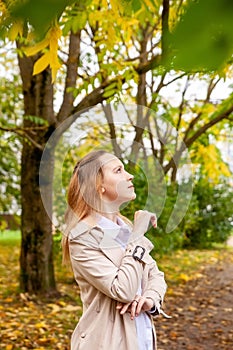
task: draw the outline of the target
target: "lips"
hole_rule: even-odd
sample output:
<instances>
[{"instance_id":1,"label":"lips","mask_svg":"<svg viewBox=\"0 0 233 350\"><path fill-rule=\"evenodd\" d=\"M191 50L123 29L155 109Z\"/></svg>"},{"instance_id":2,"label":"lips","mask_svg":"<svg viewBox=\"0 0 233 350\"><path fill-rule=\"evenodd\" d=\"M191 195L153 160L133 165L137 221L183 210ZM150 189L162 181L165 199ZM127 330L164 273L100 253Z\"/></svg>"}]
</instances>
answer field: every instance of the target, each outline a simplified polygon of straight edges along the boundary
<instances>
[{"instance_id":1,"label":"lips","mask_svg":"<svg viewBox=\"0 0 233 350\"><path fill-rule=\"evenodd\" d=\"M132 185L127 188L134 188L134 185Z\"/></svg>"}]
</instances>

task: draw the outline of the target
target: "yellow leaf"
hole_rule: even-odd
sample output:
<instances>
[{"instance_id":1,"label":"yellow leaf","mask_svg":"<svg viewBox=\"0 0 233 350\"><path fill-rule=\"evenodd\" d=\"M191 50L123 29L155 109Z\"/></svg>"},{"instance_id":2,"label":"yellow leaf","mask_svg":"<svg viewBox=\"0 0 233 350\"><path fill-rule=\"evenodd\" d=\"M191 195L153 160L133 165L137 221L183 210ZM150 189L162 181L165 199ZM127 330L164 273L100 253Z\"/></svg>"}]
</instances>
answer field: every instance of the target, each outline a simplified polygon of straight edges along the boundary
<instances>
[{"instance_id":1,"label":"yellow leaf","mask_svg":"<svg viewBox=\"0 0 233 350\"><path fill-rule=\"evenodd\" d=\"M33 75L39 74L40 73L50 65L50 67L52 71L52 82L54 82L58 70L61 66L60 62L59 61L57 53L58 49L58 41L62 34L60 27L56 25L50 29L47 34L45 38L40 42L31 47L26 47L25 46L24 51L27 56L31 56L37 54L37 53L42 51L47 48L47 52L45 53L35 62L33 71Z\"/></svg>"},{"instance_id":2,"label":"yellow leaf","mask_svg":"<svg viewBox=\"0 0 233 350\"><path fill-rule=\"evenodd\" d=\"M155 1L145 0L144 1L145 3L150 10L155 10L157 6L158 9L158 3L157 5Z\"/></svg>"},{"instance_id":3,"label":"yellow leaf","mask_svg":"<svg viewBox=\"0 0 233 350\"><path fill-rule=\"evenodd\" d=\"M185 282L187 282L191 279L190 278L187 274L181 273L179 277L181 277L179 278Z\"/></svg>"},{"instance_id":4,"label":"yellow leaf","mask_svg":"<svg viewBox=\"0 0 233 350\"><path fill-rule=\"evenodd\" d=\"M7 344L5 350L12 350L13 349L13 345L12 344L8 344L8 346Z\"/></svg>"},{"instance_id":5,"label":"yellow leaf","mask_svg":"<svg viewBox=\"0 0 233 350\"><path fill-rule=\"evenodd\" d=\"M58 41L62 34L62 32L59 26L55 25L56 26L52 27L48 34L48 37L50 37L50 47L51 45L51 41L53 41L57 46Z\"/></svg>"},{"instance_id":6,"label":"yellow leaf","mask_svg":"<svg viewBox=\"0 0 233 350\"><path fill-rule=\"evenodd\" d=\"M220 165L220 173L225 176L228 177L230 177L232 175L230 171L229 172L229 167L224 163L222 162Z\"/></svg>"},{"instance_id":7,"label":"yellow leaf","mask_svg":"<svg viewBox=\"0 0 233 350\"><path fill-rule=\"evenodd\" d=\"M40 323L36 323L35 326L35 327L39 329L42 328L47 328L47 325L43 322L38 322Z\"/></svg>"},{"instance_id":8,"label":"yellow leaf","mask_svg":"<svg viewBox=\"0 0 233 350\"><path fill-rule=\"evenodd\" d=\"M54 82L56 77L57 72L61 65L60 64L58 60L55 61L57 62L51 62L50 67L51 65L52 75L52 82Z\"/></svg>"},{"instance_id":9,"label":"yellow leaf","mask_svg":"<svg viewBox=\"0 0 233 350\"><path fill-rule=\"evenodd\" d=\"M33 71L33 75L39 74L41 72L45 69L47 68L47 67L50 63L50 53L48 52L46 53L42 56L35 62Z\"/></svg>"},{"instance_id":10,"label":"yellow leaf","mask_svg":"<svg viewBox=\"0 0 233 350\"><path fill-rule=\"evenodd\" d=\"M178 336L177 332L173 331L172 330L169 334L169 335L172 339L176 339Z\"/></svg>"},{"instance_id":11,"label":"yellow leaf","mask_svg":"<svg viewBox=\"0 0 233 350\"><path fill-rule=\"evenodd\" d=\"M123 7L119 1L115 0L111 0L111 6L114 12L116 12L118 15L120 9L120 13L121 12L123 11Z\"/></svg>"},{"instance_id":12,"label":"yellow leaf","mask_svg":"<svg viewBox=\"0 0 233 350\"><path fill-rule=\"evenodd\" d=\"M50 42L49 46L50 52L50 65L52 72L52 82L54 82L58 70L61 66L61 64L59 63L57 51L58 51L58 41L62 34L62 32L60 28L57 25L52 28L51 29L49 33L50 37Z\"/></svg>"},{"instance_id":13,"label":"yellow leaf","mask_svg":"<svg viewBox=\"0 0 233 350\"><path fill-rule=\"evenodd\" d=\"M61 309L59 305L51 303L52 304L48 304L48 307L49 305L52 309L51 313L56 313L60 311Z\"/></svg>"},{"instance_id":14,"label":"yellow leaf","mask_svg":"<svg viewBox=\"0 0 233 350\"><path fill-rule=\"evenodd\" d=\"M40 345L44 345L49 343L50 341L50 339L45 337L41 338L40 337L37 341L38 344Z\"/></svg>"},{"instance_id":15,"label":"yellow leaf","mask_svg":"<svg viewBox=\"0 0 233 350\"><path fill-rule=\"evenodd\" d=\"M205 146L201 144L199 146L198 144L198 149L196 154L193 154L194 158L197 157L197 161L198 161L205 166L204 167L203 174L204 174L209 178L210 178L213 183L217 183L219 181L219 177L223 175L230 178L231 174L229 168L222 160L216 145L212 144Z\"/></svg>"},{"instance_id":16,"label":"yellow leaf","mask_svg":"<svg viewBox=\"0 0 233 350\"><path fill-rule=\"evenodd\" d=\"M75 305L69 305L65 306L63 310L67 310L65 311L70 312L81 311L82 309L82 307L78 305L74 306Z\"/></svg>"},{"instance_id":17,"label":"yellow leaf","mask_svg":"<svg viewBox=\"0 0 233 350\"><path fill-rule=\"evenodd\" d=\"M0 1L0 11L2 12L6 12L7 11L6 8L5 3L2 1Z\"/></svg>"},{"instance_id":18,"label":"yellow leaf","mask_svg":"<svg viewBox=\"0 0 233 350\"><path fill-rule=\"evenodd\" d=\"M44 39L40 42L31 47L24 47L23 49L26 55L28 56L32 56L46 48L49 44L49 38L45 37L47 38Z\"/></svg>"},{"instance_id":19,"label":"yellow leaf","mask_svg":"<svg viewBox=\"0 0 233 350\"><path fill-rule=\"evenodd\" d=\"M50 54L50 65L52 72L52 82L54 82L58 70L61 66L61 64L59 62L57 54L57 51L52 51L51 49Z\"/></svg>"},{"instance_id":20,"label":"yellow leaf","mask_svg":"<svg viewBox=\"0 0 233 350\"><path fill-rule=\"evenodd\" d=\"M190 305L188 309L190 309L188 310L193 312L198 310L197 309L197 308L191 305Z\"/></svg>"},{"instance_id":21,"label":"yellow leaf","mask_svg":"<svg viewBox=\"0 0 233 350\"><path fill-rule=\"evenodd\" d=\"M13 24L9 30L8 35L10 40L13 41L17 38L18 35L22 36L23 30L23 25L21 21L17 21L14 23Z\"/></svg>"},{"instance_id":22,"label":"yellow leaf","mask_svg":"<svg viewBox=\"0 0 233 350\"><path fill-rule=\"evenodd\" d=\"M9 297L5 299L5 302L8 303L13 301L13 298Z\"/></svg>"}]
</instances>

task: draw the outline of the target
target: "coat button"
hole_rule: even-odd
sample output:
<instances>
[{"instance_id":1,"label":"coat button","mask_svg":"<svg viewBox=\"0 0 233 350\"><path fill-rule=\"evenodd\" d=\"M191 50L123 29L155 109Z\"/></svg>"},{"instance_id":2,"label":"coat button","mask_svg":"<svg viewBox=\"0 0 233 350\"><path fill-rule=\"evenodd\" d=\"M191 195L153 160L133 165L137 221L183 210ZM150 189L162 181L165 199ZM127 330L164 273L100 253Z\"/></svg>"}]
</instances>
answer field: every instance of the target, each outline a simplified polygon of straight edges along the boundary
<instances>
[{"instance_id":1,"label":"coat button","mask_svg":"<svg viewBox=\"0 0 233 350\"><path fill-rule=\"evenodd\" d=\"M81 335L81 338L85 338L86 334L87 333L81 333L80 337Z\"/></svg>"}]
</instances>

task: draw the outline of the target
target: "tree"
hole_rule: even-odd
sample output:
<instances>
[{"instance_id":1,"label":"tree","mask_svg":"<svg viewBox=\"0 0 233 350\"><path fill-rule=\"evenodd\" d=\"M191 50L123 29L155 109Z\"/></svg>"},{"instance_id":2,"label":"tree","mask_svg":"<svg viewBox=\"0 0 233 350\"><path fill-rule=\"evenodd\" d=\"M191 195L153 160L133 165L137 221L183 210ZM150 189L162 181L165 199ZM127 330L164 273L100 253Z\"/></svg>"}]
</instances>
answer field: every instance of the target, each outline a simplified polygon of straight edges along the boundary
<instances>
[{"instance_id":1,"label":"tree","mask_svg":"<svg viewBox=\"0 0 233 350\"><path fill-rule=\"evenodd\" d=\"M106 103L113 99L125 102L126 93L131 95L131 101L136 101L138 106L136 119L132 121L135 132L134 140L131 151L131 157L136 163L139 150L143 145L145 135L149 136L154 157L158 159L165 173L170 175L173 182L176 178L176 167L184 150L184 143L178 142L178 136L173 146L172 155L169 156L168 140L159 135L159 126L154 114L147 110L142 113L141 105L157 111L167 120L172 121L178 131L182 130L185 143L190 147L202 134L221 121L230 119L232 111L232 96L216 106L210 100L210 93L206 96L205 105L209 103L214 107L211 113L206 113L205 108L200 110L203 103L197 105L197 113L186 122L183 116L190 107L191 113L193 107L187 105L184 89L182 100L175 113L171 106L164 104L161 95L162 89L186 74L180 71L172 78L168 72L172 64L168 55L170 33L174 24L180 17L186 6L186 2L172 3L167 0L127 1L127 7L124 1L108 1L87 0L83 2L65 1L61 0L55 5L51 2L52 11L47 12L48 3L40 2L39 7L31 7L31 1L23 3L17 0L12 2L0 2L3 20L2 35L16 41L18 58L24 101L24 116L21 131L24 135L21 166L22 240L20 264L21 268L21 289L30 293L48 293L56 291L52 254L52 190L55 147L60 135L76 120L80 117L82 111L91 109L95 105L102 104L106 115L111 139L115 140L116 130L112 117L112 111ZM60 131L46 158L43 158L45 172L39 185L39 172L43 151L47 142L56 129ZM123 150L116 141L113 145L116 155L121 155ZM41 197L40 189L46 195L48 205L45 210ZM210 79L208 92L212 92L217 80ZM152 138L157 132L160 145L156 148ZM53 105L56 95L60 100L58 106ZM136 97L133 90L136 83ZM164 132L169 139L170 133ZM188 79L195 76L190 73Z\"/></svg>"},{"instance_id":2,"label":"tree","mask_svg":"<svg viewBox=\"0 0 233 350\"><path fill-rule=\"evenodd\" d=\"M74 121L78 116L80 111L104 101L104 89L116 80L114 76L110 79L105 70L98 78L101 82L98 87L94 88L94 79L86 74L86 79L79 85L85 89L92 84L92 91L81 99L75 105L75 88L77 83L80 60L81 28L68 17L66 29L69 40L68 50L65 55L66 69L64 82L63 99L58 112L55 114L53 102L54 92L53 80L59 63L56 56L57 40L61 34L58 25L53 23L44 40L33 48L26 51L28 56L23 54L23 48L30 29L26 21L16 20L21 8L2 3L2 14L8 29L7 35L17 40L18 61L21 75L24 100L24 117L22 130L26 133L23 143L21 166L21 197L22 209L21 224L22 238L20 262L21 271L20 282L22 290L31 293L53 293L56 289L54 275L52 253L52 224L50 220L52 207L52 191L54 147L46 161L46 172L41 184L42 191L46 192L49 205L46 212L41 199L39 181L39 172L41 157L46 143L53 132L60 124L70 116L74 114ZM68 8L68 16L74 10L74 19L80 11L79 5L74 4L73 8ZM40 49L45 49L49 48L48 53L40 54ZM94 3L94 9L97 14L97 7ZM57 18L58 8L55 12ZM42 125L37 125L39 120Z\"/></svg>"},{"instance_id":3,"label":"tree","mask_svg":"<svg viewBox=\"0 0 233 350\"><path fill-rule=\"evenodd\" d=\"M21 89L20 82L16 73L14 74L10 74L10 77L1 77L0 90L1 98L0 115L1 123L0 132L1 138L0 142L1 150L1 160L0 183L1 192L0 207L0 212L13 214L18 213L20 206L20 182L19 178L20 170L20 165L19 167L21 144L20 139L16 133L8 132L13 128L15 131L15 124L19 123L22 117L15 112L20 111L21 107L21 95L20 97ZM7 63L11 65L12 63L10 59ZM20 130L16 131L20 134Z\"/></svg>"}]
</instances>

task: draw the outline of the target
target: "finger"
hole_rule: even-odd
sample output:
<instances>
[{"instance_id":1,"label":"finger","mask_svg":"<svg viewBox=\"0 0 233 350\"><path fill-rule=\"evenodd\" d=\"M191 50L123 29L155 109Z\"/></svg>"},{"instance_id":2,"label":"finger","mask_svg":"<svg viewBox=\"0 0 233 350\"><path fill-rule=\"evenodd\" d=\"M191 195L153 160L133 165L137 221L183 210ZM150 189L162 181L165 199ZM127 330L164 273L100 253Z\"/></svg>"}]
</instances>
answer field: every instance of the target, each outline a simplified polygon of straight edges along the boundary
<instances>
[{"instance_id":1,"label":"finger","mask_svg":"<svg viewBox=\"0 0 233 350\"><path fill-rule=\"evenodd\" d=\"M141 210L139 210L135 212L134 216L134 220L138 218L137 217L141 214L140 213L144 212Z\"/></svg>"},{"instance_id":2,"label":"finger","mask_svg":"<svg viewBox=\"0 0 233 350\"><path fill-rule=\"evenodd\" d=\"M123 306L123 304L119 302L117 302L116 309L118 309L118 310L122 308Z\"/></svg>"},{"instance_id":3,"label":"finger","mask_svg":"<svg viewBox=\"0 0 233 350\"><path fill-rule=\"evenodd\" d=\"M130 315L131 320L135 320L134 319L136 315L136 309L137 305L133 304L132 303Z\"/></svg>"},{"instance_id":4,"label":"finger","mask_svg":"<svg viewBox=\"0 0 233 350\"><path fill-rule=\"evenodd\" d=\"M130 317L131 315L131 320L133 320L136 315L136 311L138 304L138 300L136 299L134 299L131 305L131 313Z\"/></svg>"},{"instance_id":5,"label":"finger","mask_svg":"<svg viewBox=\"0 0 233 350\"><path fill-rule=\"evenodd\" d=\"M127 303L126 305L125 303L121 309L120 314L122 315L126 313L130 305L130 303Z\"/></svg>"},{"instance_id":6,"label":"finger","mask_svg":"<svg viewBox=\"0 0 233 350\"><path fill-rule=\"evenodd\" d=\"M145 298L143 297L142 296L139 300L139 301L136 308L135 316L138 316L142 310L143 306L145 302Z\"/></svg>"},{"instance_id":7,"label":"finger","mask_svg":"<svg viewBox=\"0 0 233 350\"><path fill-rule=\"evenodd\" d=\"M158 227L157 226L157 219L156 215L152 215L151 218L151 223L154 228Z\"/></svg>"}]
</instances>

